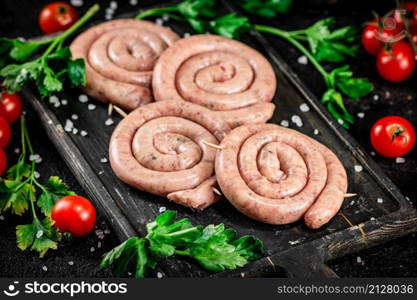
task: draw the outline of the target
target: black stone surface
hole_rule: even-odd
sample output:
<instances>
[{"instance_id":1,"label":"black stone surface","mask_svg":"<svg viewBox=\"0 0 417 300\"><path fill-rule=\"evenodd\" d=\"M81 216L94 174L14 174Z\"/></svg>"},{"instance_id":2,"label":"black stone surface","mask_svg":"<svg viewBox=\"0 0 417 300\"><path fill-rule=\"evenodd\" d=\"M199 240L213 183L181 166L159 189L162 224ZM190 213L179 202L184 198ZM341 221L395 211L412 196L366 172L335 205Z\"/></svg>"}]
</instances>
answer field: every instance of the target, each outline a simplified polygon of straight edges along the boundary
<instances>
[{"instance_id":1,"label":"black stone surface","mask_svg":"<svg viewBox=\"0 0 417 300\"><path fill-rule=\"evenodd\" d=\"M42 260L33 252L22 252L15 245L15 225L30 223L29 215L17 217L4 214L0 221L0 277L84 277L88 276L99 277L109 276L108 271L99 271L98 266L101 255L119 242L111 232L104 234L104 239L100 239L95 231L85 238L63 243L57 251L50 251ZM349 130L368 152L372 151L368 137L370 128L375 120L385 115L394 114L404 116L416 125L417 119L417 92L414 83L417 78L416 74L406 82L399 84L391 84L379 78L375 68L375 58L362 54L359 58L349 61L357 75L369 77L376 87L375 92L360 101L348 100L348 107L353 113L364 112L366 117L360 120ZM417 237L413 234L373 248L329 262L329 264L340 277L394 277L417 276ZM382 14L395 5L395 1L378 1L378 6L372 1L332 1L314 0L306 1L296 0L296 4L289 16L279 18L276 24L286 29L295 29L304 27L323 17L336 15L338 24L355 24L360 25L372 18L371 9ZM41 34L37 24L37 16L42 7L51 1L23 1L3 0L0 12L0 36L17 37L29 37ZM27 108L31 134L34 142L34 146L44 159L39 168L42 178L46 179L50 175L59 175L75 190L82 195L84 194L72 174L67 170L64 163L43 132L42 126L32 111ZM417 173L416 158L417 150L413 150L406 158L405 164L396 164L394 160L375 155L374 158L386 173L415 204L417 188L415 182ZM311 66L297 64L297 58L301 55L282 41L277 41L280 46L280 53L315 93L320 96L324 88L320 78ZM128 1L118 1L117 14L139 9L139 6L131 6ZM10 162L15 157L14 150L20 141L15 136L8 150ZM95 1L89 0L76 10L82 15ZM109 6L109 1L98 1L102 7L97 19L104 18L105 8ZM105 231L108 227L99 215L98 230ZM378 100L374 100L374 95L378 95Z\"/></svg>"}]
</instances>

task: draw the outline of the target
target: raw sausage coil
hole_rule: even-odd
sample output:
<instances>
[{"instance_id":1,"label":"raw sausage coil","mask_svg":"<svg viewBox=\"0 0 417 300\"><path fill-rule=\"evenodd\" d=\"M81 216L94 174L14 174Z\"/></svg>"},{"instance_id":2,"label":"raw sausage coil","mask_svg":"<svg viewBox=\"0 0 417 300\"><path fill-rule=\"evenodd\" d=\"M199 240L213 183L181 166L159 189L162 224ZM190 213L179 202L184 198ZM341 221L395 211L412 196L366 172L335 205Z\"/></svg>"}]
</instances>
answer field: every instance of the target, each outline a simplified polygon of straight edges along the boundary
<instances>
[{"instance_id":1,"label":"raw sausage coil","mask_svg":"<svg viewBox=\"0 0 417 300\"><path fill-rule=\"evenodd\" d=\"M242 124L253 123L263 123L272 117L275 106L270 102L275 94L276 86L276 77L270 64L259 52L237 41L214 35L195 35L176 42L161 55L155 66L152 84L155 100L159 101L170 100L184 100L198 104L214 111L233 128Z\"/></svg>"},{"instance_id":2,"label":"raw sausage coil","mask_svg":"<svg viewBox=\"0 0 417 300\"><path fill-rule=\"evenodd\" d=\"M87 93L100 101L113 103L127 110L132 110L141 105L152 101L153 97L150 88L153 68L160 54L171 44L179 38L176 34L169 29L147 21L122 19L106 22L93 27L79 35L70 46L74 58L84 58L86 65Z\"/></svg>"},{"instance_id":3,"label":"raw sausage coil","mask_svg":"<svg viewBox=\"0 0 417 300\"><path fill-rule=\"evenodd\" d=\"M217 179L221 189L228 200L240 211L251 218L270 224L288 224L303 218L307 226L311 228L318 228L327 223L338 211L342 205L347 188L347 177L344 167L334 153L318 142L296 131L273 124L251 124L235 128L221 143L222 149L217 154L215 168Z\"/></svg>"},{"instance_id":4,"label":"raw sausage coil","mask_svg":"<svg viewBox=\"0 0 417 300\"><path fill-rule=\"evenodd\" d=\"M166 197L171 200L180 204L194 208L203 209L215 202L217 198L213 191L213 186L216 182L214 175L214 162L216 150L205 143L218 144L230 130L229 126L210 111L200 106L183 101L168 101L148 104L135 110L125 117L118 125L111 138L109 150L109 155L112 168L117 176L126 183L138 189Z\"/></svg>"}]
</instances>

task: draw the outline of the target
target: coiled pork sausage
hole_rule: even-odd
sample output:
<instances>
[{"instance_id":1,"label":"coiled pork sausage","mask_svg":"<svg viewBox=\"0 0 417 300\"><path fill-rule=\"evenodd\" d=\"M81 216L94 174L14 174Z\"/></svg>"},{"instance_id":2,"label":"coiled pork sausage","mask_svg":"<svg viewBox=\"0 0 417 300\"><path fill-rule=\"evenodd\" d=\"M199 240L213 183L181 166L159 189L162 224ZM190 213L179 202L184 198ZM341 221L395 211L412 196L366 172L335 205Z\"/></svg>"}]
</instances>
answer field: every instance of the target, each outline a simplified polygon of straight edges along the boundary
<instances>
[{"instance_id":1,"label":"coiled pork sausage","mask_svg":"<svg viewBox=\"0 0 417 300\"><path fill-rule=\"evenodd\" d=\"M153 79L152 83L155 100L159 101L172 100L183 100L195 103L210 109L227 121L232 128L242 124L266 122L272 116L275 106L270 102L275 94L276 86L276 78L271 65L259 52L240 42L214 35L196 35L174 42L160 57L154 68Z\"/></svg>"},{"instance_id":2,"label":"coiled pork sausage","mask_svg":"<svg viewBox=\"0 0 417 300\"><path fill-rule=\"evenodd\" d=\"M161 53L170 45L180 38L169 29L147 21L128 19L121 19L103 23L89 29L78 36L73 42L70 47L74 58L83 58L86 63L86 77L87 81L86 92L98 100L113 103L127 110L132 110L141 105L150 102L153 98L150 88L153 67Z\"/></svg>"},{"instance_id":3,"label":"coiled pork sausage","mask_svg":"<svg viewBox=\"0 0 417 300\"><path fill-rule=\"evenodd\" d=\"M215 148L210 147L205 143L218 144L230 130L229 126L209 110L197 105L183 101L168 101L148 104L133 111L118 124L111 138L109 150L110 163L115 173L121 180L130 185L141 190L167 197L174 202L194 208L203 209L215 202L217 198L213 191L212 187L216 182L214 175Z\"/></svg>"},{"instance_id":4,"label":"coiled pork sausage","mask_svg":"<svg viewBox=\"0 0 417 300\"><path fill-rule=\"evenodd\" d=\"M347 188L347 177L344 167L334 153L318 142L296 131L273 124L250 124L236 128L224 138L220 145L224 148L217 153L215 171L220 188L226 197L239 211L252 218L270 224L286 224L294 222L304 217L306 225L311 228L318 228L327 223L338 211L342 205Z\"/></svg>"}]
</instances>

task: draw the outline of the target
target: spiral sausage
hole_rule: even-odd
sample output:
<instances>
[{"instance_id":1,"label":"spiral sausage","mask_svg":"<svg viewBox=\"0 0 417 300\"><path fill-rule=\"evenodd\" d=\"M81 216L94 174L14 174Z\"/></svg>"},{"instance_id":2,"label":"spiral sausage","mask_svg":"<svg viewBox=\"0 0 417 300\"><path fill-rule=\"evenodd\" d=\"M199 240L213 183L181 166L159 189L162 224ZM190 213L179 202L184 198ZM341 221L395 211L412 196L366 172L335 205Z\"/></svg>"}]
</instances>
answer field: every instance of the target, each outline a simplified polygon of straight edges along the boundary
<instances>
[{"instance_id":1,"label":"spiral sausage","mask_svg":"<svg viewBox=\"0 0 417 300\"><path fill-rule=\"evenodd\" d=\"M103 23L89 29L78 36L73 42L70 47L74 58L83 58L86 63L87 93L100 101L113 103L128 110L132 110L141 105L150 102L153 98L150 88L153 67L160 54L179 37L169 29L147 21L122 19Z\"/></svg>"},{"instance_id":2,"label":"spiral sausage","mask_svg":"<svg viewBox=\"0 0 417 300\"><path fill-rule=\"evenodd\" d=\"M169 101L152 103L138 108L132 112L119 123L111 138L109 150L109 154L111 165L116 175L124 182L134 187L157 195L166 196L171 200L177 203L194 208L203 209L215 202L217 198L214 194L212 187L216 182L214 170L215 149L206 145L205 141L217 145L230 130L229 126L210 111L197 105L183 101Z\"/></svg>"},{"instance_id":3,"label":"spiral sausage","mask_svg":"<svg viewBox=\"0 0 417 300\"><path fill-rule=\"evenodd\" d=\"M154 68L154 74L152 83L154 96L157 101L166 100L183 100L192 102L213 110L233 128L245 123L262 123L270 119L276 106L270 102L275 94L276 86L276 80L274 72L268 61L257 51L237 41L214 35L195 35L176 42L165 51L160 57Z\"/></svg>"},{"instance_id":4,"label":"spiral sausage","mask_svg":"<svg viewBox=\"0 0 417 300\"><path fill-rule=\"evenodd\" d=\"M311 228L318 228L325 224L335 215L342 205L347 188L347 177L344 167L332 151L316 141L296 131L272 124L251 124L236 128L224 138L221 144L224 148L217 153L215 167L217 179L221 189L225 196L239 211L252 218L270 224L286 224L294 222L304 217L305 224Z\"/></svg>"}]
</instances>

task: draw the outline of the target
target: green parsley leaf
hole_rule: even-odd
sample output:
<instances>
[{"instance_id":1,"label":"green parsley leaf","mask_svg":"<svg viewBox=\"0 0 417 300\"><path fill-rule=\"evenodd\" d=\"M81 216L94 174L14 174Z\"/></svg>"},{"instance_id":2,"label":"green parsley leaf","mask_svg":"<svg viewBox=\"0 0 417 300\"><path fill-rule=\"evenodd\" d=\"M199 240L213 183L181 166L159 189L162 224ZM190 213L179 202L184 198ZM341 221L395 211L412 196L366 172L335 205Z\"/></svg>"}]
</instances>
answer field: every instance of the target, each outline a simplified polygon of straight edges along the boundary
<instances>
[{"instance_id":1,"label":"green parsley leaf","mask_svg":"<svg viewBox=\"0 0 417 300\"><path fill-rule=\"evenodd\" d=\"M46 216L50 216L52 209L53 205L61 198L68 195L75 195L74 191L70 191L68 186L57 176L51 176L43 187L42 192L38 199L37 204L41 209L42 213L46 215Z\"/></svg>"},{"instance_id":2,"label":"green parsley leaf","mask_svg":"<svg viewBox=\"0 0 417 300\"><path fill-rule=\"evenodd\" d=\"M251 260L256 260L262 257L263 257L264 252L263 243L258 239L252 236L247 235L240 238L234 241L233 242L232 244L236 247L235 251L248 260L253 261Z\"/></svg>"},{"instance_id":3,"label":"green parsley leaf","mask_svg":"<svg viewBox=\"0 0 417 300\"><path fill-rule=\"evenodd\" d=\"M32 224L22 225L18 225L16 228L17 246L22 250L30 249L38 252L40 257L43 257L49 249L57 250L57 243L62 238L56 227L51 226L53 225L51 218L46 218L42 221L35 218Z\"/></svg>"},{"instance_id":4,"label":"green parsley leaf","mask_svg":"<svg viewBox=\"0 0 417 300\"><path fill-rule=\"evenodd\" d=\"M6 211L10 209L12 213L18 215L22 215L28 208L29 201L35 201L34 189L33 186L27 183L23 183L21 180L17 179L18 180L2 180L0 183L0 212Z\"/></svg>"},{"instance_id":5,"label":"green parsley leaf","mask_svg":"<svg viewBox=\"0 0 417 300\"><path fill-rule=\"evenodd\" d=\"M209 23L210 31L227 38L233 39L237 39L244 33L245 33L251 29L251 26L247 17L241 16L232 13L223 16L214 20Z\"/></svg>"},{"instance_id":6,"label":"green parsley leaf","mask_svg":"<svg viewBox=\"0 0 417 300\"><path fill-rule=\"evenodd\" d=\"M85 63L83 59L78 59L74 60L69 60L68 63L68 76L71 82L74 86L85 86L87 81L86 80L86 70Z\"/></svg>"},{"instance_id":7,"label":"green parsley leaf","mask_svg":"<svg viewBox=\"0 0 417 300\"><path fill-rule=\"evenodd\" d=\"M214 10L215 2L214 0L187 0L180 3L179 3L177 7L179 12L187 19L197 19L203 17L207 18L211 18L215 16L216 15L216 11Z\"/></svg>"},{"instance_id":8,"label":"green parsley leaf","mask_svg":"<svg viewBox=\"0 0 417 300\"><path fill-rule=\"evenodd\" d=\"M347 96L354 99L358 99L369 94L374 88L372 84L365 78L353 78L353 72L350 71L348 65L346 65L341 67L333 69L330 76L332 76L334 83L337 87L341 91Z\"/></svg>"},{"instance_id":9,"label":"green parsley leaf","mask_svg":"<svg viewBox=\"0 0 417 300\"><path fill-rule=\"evenodd\" d=\"M251 14L259 16L263 18L274 18L280 15L288 13L293 2L293 0L235 0L236 4L238 5L247 12Z\"/></svg>"}]
</instances>

